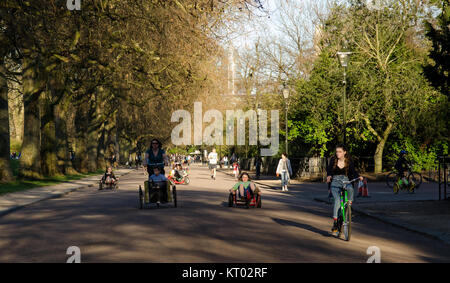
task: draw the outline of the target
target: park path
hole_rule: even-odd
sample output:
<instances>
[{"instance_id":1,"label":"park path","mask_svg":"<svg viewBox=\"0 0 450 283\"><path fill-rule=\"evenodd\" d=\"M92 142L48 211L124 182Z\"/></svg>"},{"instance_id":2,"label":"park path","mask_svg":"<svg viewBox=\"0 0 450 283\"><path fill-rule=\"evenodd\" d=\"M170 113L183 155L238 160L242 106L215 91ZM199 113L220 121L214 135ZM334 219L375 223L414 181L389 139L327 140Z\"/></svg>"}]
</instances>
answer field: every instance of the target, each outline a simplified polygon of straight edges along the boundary
<instances>
[{"instance_id":1,"label":"park path","mask_svg":"<svg viewBox=\"0 0 450 283\"><path fill-rule=\"evenodd\" d=\"M314 201L314 196L323 195L323 184L309 184L284 193L270 187L261 186L264 195L262 209L227 208L227 194L234 181L230 175L219 172L215 181L211 179L207 169L193 165L190 170L191 184L187 186L178 185L178 208L172 208L168 205L160 208L153 207L142 210L138 209L138 187L146 179L142 171L134 171L122 177L119 191L99 191L94 187L78 190L61 198L45 200L28 206L0 218L0 262L65 262L68 257L65 252L69 246L76 246L81 249L81 262L362 262L366 262L369 257L366 250L373 245L381 249L381 262L450 262L450 247L435 240L382 222L360 214L355 214L352 239L348 242L329 236L331 208L328 204Z\"/></svg>"}]
</instances>

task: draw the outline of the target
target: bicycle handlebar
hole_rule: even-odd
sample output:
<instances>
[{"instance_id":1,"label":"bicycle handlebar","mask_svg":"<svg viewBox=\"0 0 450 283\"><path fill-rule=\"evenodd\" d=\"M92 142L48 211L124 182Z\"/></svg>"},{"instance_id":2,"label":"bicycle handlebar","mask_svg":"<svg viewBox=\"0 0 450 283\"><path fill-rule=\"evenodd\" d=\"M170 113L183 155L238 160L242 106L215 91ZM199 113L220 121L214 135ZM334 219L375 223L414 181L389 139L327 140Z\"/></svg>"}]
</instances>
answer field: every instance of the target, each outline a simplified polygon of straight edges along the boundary
<instances>
[{"instance_id":1,"label":"bicycle handlebar","mask_svg":"<svg viewBox=\"0 0 450 283\"><path fill-rule=\"evenodd\" d=\"M360 177L353 179L354 180L347 181L343 181L343 184L350 184L360 179L358 178Z\"/></svg>"}]
</instances>

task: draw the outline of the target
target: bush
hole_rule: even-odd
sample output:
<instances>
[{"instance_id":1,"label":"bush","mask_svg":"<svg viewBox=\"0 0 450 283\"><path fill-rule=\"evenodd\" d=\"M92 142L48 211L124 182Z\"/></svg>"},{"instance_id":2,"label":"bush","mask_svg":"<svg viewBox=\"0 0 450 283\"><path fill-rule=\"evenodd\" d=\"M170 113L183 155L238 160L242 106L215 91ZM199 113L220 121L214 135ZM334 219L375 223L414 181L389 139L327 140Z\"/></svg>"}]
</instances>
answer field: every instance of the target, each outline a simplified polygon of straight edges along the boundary
<instances>
[{"instance_id":1,"label":"bush","mask_svg":"<svg viewBox=\"0 0 450 283\"><path fill-rule=\"evenodd\" d=\"M448 143L442 141L432 144L428 145L421 145L409 138L408 138L402 142L401 141L397 141L391 144L389 151L391 154L386 155L386 159L394 163L398 157L399 152L402 150L406 150L408 153L408 159L412 162L413 166L413 170L417 171L428 170L432 169L437 167L437 157L441 155L448 155L449 150Z\"/></svg>"}]
</instances>

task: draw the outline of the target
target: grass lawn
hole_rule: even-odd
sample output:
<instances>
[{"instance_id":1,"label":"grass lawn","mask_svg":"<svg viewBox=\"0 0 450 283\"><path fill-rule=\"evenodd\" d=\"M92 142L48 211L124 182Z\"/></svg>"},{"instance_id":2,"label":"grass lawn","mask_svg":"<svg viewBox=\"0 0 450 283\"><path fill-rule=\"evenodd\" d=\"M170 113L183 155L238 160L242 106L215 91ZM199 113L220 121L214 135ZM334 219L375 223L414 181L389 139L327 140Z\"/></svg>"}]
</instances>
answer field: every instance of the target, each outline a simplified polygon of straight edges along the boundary
<instances>
[{"instance_id":1,"label":"grass lawn","mask_svg":"<svg viewBox=\"0 0 450 283\"><path fill-rule=\"evenodd\" d=\"M105 171L101 170L97 170L99 171L86 174L66 175L46 178L39 180L17 180L12 182L4 183L0 183L0 195L3 195L9 193L15 192L22 191L38 187L53 185L64 182L74 180L78 180L89 176L102 174ZM18 160L11 160L11 165L14 176L18 175L19 164Z\"/></svg>"}]
</instances>

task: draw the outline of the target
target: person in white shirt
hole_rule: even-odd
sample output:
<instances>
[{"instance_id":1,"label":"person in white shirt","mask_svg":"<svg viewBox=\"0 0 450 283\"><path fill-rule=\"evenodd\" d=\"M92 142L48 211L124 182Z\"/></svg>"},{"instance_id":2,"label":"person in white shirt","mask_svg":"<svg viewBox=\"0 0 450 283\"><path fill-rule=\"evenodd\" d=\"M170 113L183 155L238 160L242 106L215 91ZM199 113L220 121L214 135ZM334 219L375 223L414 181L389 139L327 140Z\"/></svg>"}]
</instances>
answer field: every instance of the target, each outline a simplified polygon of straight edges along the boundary
<instances>
[{"instance_id":1,"label":"person in white shirt","mask_svg":"<svg viewBox=\"0 0 450 283\"><path fill-rule=\"evenodd\" d=\"M216 149L214 148L211 153L210 152L208 156L209 164L209 168L211 171L211 178L215 180L216 178L216 170L218 159L218 154L216 153Z\"/></svg>"}]
</instances>

